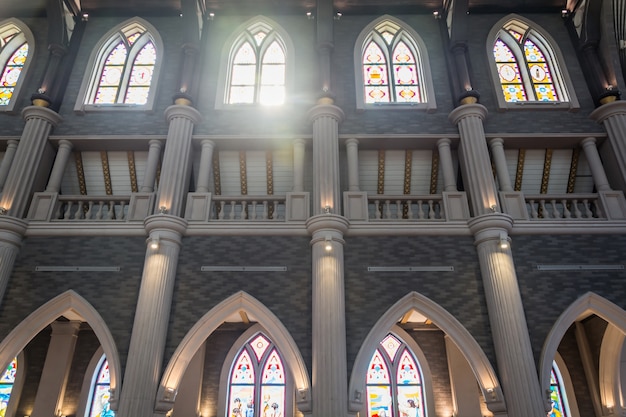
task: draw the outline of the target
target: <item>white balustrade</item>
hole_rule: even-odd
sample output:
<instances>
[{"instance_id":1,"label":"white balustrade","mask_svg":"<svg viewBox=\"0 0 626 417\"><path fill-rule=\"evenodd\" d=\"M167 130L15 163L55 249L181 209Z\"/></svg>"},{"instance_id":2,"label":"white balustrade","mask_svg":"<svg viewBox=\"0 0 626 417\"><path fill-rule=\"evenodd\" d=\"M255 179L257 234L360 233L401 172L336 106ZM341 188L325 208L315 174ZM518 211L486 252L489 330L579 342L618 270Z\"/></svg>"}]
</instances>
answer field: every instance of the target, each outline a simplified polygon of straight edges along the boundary
<instances>
[{"instance_id":1,"label":"white balustrade","mask_svg":"<svg viewBox=\"0 0 626 417\"><path fill-rule=\"evenodd\" d=\"M601 209L598 194L562 194L556 195L540 194L538 195L525 195L525 199L530 220L552 220L557 219L578 220L601 219L606 219Z\"/></svg>"},{"instance_id":2,"label":"white balustrade","mask_svg":"<svg viewBox=\"0 0 626 417\"><path fill-rule=\"evenodd\" d=\"M434 194L420 196L416 195L378 195L368 196L368 208L370 220L437 220L441 221L446 220L443 203L443 199L442 195Z\"/></svg>"},{"instance_id":3,"label":"white balustrade","mask_svg":"<svg viewBox=\"0 0 626 417\"><path fill-rule=\"evenodd\" d=\"M69 196L59 195L57 203L55 215L53 217L53 221L126 221L131 196Z\"/></svg>"},{"instance_id":4,"label":"white balustrade","mask_svg":"<svg viewBox=\"0 0 626 417\"><path fill-rule=\"evenodd\" d=\"M286 196L281 196L268 195L262 196L216 196L212 196L213 208L210 220L225 221L285 221L285 210Z\"/></svg>"}]
</instances>

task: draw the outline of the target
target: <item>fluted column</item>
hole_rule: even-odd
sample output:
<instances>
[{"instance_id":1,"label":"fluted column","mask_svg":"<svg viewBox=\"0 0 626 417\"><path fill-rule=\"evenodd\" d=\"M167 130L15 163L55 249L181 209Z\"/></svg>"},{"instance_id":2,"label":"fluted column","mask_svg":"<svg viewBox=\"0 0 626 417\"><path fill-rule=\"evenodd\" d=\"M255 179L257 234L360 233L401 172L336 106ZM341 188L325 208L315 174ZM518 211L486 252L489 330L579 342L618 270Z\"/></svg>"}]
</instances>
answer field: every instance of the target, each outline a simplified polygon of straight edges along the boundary
<instances>
[{"instance_id":1,"label":"fluted column","mask_svg":"<svg viewBox=\"0 0 626 417\"><path fill-rule=\"evenodd\" d=\"M145 169L142 185L139 191L150 193L154 191L154 186L156 179L156 174L162 145L160 140L151 140L149 143L149 148L147 162Z\"/></svg>"},{"instance_id":2,"label":"fluted column","mask_svg":"<svg viewBox=\"0 0 626 417\"><path fill-rule=\"evenodd\" d=\"M31 191L51 129L63 120L56 112L41 106L28 106L21 112L25 120L25 126L15 154L14 160L6 180L0 202L0 207L5 208L9 215L19 218L23 216L28 205Z\"/></svg>"},{"instance_id":3,"label":"fluted column","mask_svg":"<svg viewBox=\"0 0 626 417\"><path fill-rule=\"evenodd\" d=\"M512 227L513 219L506 214L494 213L474 218L468 223L475 239L483 282L497 362L509 417L545 417L544 401L537 374L520 292L511 251L509 245L504 248L500 245L503 239L508 242L508 233Z\"/></svg>"},{"instance_id":4,"label":"fluted column","mask_svg":"<svg viewBox=\"0 0 626 417\"><path fill-rule=\"evenodd\" d=\"M623 182L626 182L626 101L621 100L603 104L591 113L590 117L597 122L603 125L608 135L608 139L610 143L622 177Z\"/></svg>"},{"instance_id":5,"label":"fluted column","mask_svg":"<svg viewBox=\"0 0 626 417\"><path fill-rule=\"evenodd\" d=\"M359 140L352 138L345 141L347 155L348 177L349 191L360 191L359 174L359 167L358 150Z\"/></svg>"},{"instance_id":6,"label":"fluted column","mask_svg":"<svg viewBox=\"0 0 626 417\"><path fill-rule=\"evenodd\" d=\"M338 127L344 116L343 112L339 107L332 105L332 101L328 99L321 99L322 103L312 108L309 113L310 120L313 126L313 215L323 213L327 207L334 213L339 213L340 209L339 164L338 133Z\"/></svg>"},{"instance_id":7,"label":"fluted column","mask_svg":"<svg viewBox=\"0 0 626 417\"><path fill-rule=\"evenodd\" d=\"M119 408L116 414L119 417L148 417L154 415L155 399L162 365L174 285L182 237L186 229L187 221L175 216L159 214L148 217L145 221L145 228L149 235L137 305L120 399ZM158 248L152 248L152 240L158 241Z\"/></svg>"},{"instance_id":8,"label":"fluted column","mask_svg":"<svg viewBox=\"0 0 626 417\"><path fill-rule=\"evenodd\" d=\"M348 222L345 218L332 214L313 216L307 223L307 229L312 236L312 359L313 417L345 417L347 413L347 377L344 274L343 237L348 228Z\"/></svg>"},{"instance_id":9,"label":"fluted column","mask_svg":"<svg viewBox=\"0 0 626 417\"><path fill-rule=\"evenodd\" d=\"M197 183L196 192L205 193L209 192L209 186L210 174L212 167L213 149L214 151L215 143L210 140L203 140L201 146L201 157Z\"/></svg>"},{"instance_id":10,"label":"fluted column","mask_svg":"<svg viewBox=\"0 0 626 417\"><path fill-rule=\"evenodd\" d=\"M611 189L597 149L595 137L590 137L581 141L582 146L588 163L591 170L595 186L598 191L610 191Z\"/></svg>"},{"instance_id":11,"label":"fluted column","mask_svg":"<svg viewBox=\"0 0 626 417\"><path fill-rule=\"evenodd\" d=\"M493 212L493 207L498 208L498 202L485 135L483 125L483 121L487 114L487 109L479 104L465 104L458 107L450 113L449 118L458 128L460 136L459 154L465 187L469 192L469 196L474 217Z\"/></svg>"},{"instance_id":12,"label":"fluted column","mask_svg":"<svg viewBox=\"0 0 626 417\"><path fill-rule=\"evenodd\" d=\"M305 139L297 139L293 141L293 192L304 192L304 176L305 154Z\"/></svg>"},{"instance_id":13,"label":"fluted column","mask_svg":"<svg viewBox=\"0 0 626 417\"><path fill-rule=\"evenodd\" d=\"M442 169L444 185L444 191L458 191L457 189L456 180L452 160L451 147L450 149L451 141L449 138L443 138L438 140L437 144L438 148L439 157Z\"/></svg>"},{"instance_id":14,"label":"fluted column","mask_svg":"<svg viewBox=\"0 0 626 417\"><path fill-rule=\"evenodd\" d=\"M73 147L72 143L67 140L59 140L59 145L54 163L48 182L45 192L59 193L60 188L66 166Z\"/></svg>"},{"instance_id":15,"label":"fluted column","mask_svg":"<svg viewBox=\"0 0 626 417\"><path fill-rule=\"evenodd\" d=\"M489 143L496 170L500 191L511 192L509 191L514 191L511 182L507 166L506 158L503 145L504 142L502 138L493 138Z\"/></svg>"},{"instance_id":16,"label":"fluted column","mask_svg":"<svg viewBox=\"0 0 626 417\"><path fill-rule=\"evenodd\" d=\"M2 191L10 169L14 158L18 143L16 139L7 141L7 147L4 156L0 165L0 192Z\"/></svg>"},{"instance_id":17,"label":"fluted column","mask_svg":"<svg viewBox=\"0 0 626 417\"><path fill-rule=\"evenodd\" d=\"M66 414L62 407L66 388L80 326L80 321L71 321L69 322L54 322L51 324L52 332L49 345L31 415L33 417L47 417Z\"/></svg>"},{"instance_id":18,"label":"fluted column","mask_svg":"<svg viewBox=\"0 0 626 417\"><path fill-rule=\"evenodd\" d=\"M0 305L1 305L13 268L15 260L19 252L27 227L27 223L23 220L7 216L0 215Z\"/></svg>"}]
</instances>

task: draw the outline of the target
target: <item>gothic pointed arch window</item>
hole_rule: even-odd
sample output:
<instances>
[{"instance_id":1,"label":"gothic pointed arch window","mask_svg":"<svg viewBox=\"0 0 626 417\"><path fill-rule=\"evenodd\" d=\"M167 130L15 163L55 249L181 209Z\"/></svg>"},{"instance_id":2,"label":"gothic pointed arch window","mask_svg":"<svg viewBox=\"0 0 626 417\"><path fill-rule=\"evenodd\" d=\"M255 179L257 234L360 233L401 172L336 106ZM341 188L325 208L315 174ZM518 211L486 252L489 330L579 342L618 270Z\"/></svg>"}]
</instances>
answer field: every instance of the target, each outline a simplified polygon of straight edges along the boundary
<instances>
[{"instance_id":1,"label":"gothic pointed arch window","mask_svg":"<svg viewBox=\"0 0 626 417\"><path fill-rule=\"evenodd\" d=\"M18 367L18 360L16 356L8 366L6 370L0 378L0 416L6 416L9 404L15 385Z\"/></svg>"},{"instance_id":2,"label":"gothic pointed arch window","mask_svg":"<svg viewBox=\"0 0 626 417\"><path fill-rule=\"evenodd\" d=\"M86 74L80 94L82 98L77 104L76 110L112 109L116 108L146 110L151 108L154 98L163 49L160 39L153 28L145 21L133 20L113 30L103 37L91 58L88 67L92 69Z\"/></svg>"},{"instance_id":3,"label":"gothic pointed arch window","mask_svg":"<svg viewBox=\"0 0 626 417\"><path fill-rule=\"evenodd\" d=\"M257 331L239 350L235 356L228 375L228 384L225 415L229 417L274 417L284 416L290 403L287 393L287 374L282 357L274 343L263 333Z\"/></svg>"},{"instance_id":4,"label":"gothic pointed arch window","mask_svg":"<svg viewBox=\"0 0 626 417\"><path fill-rule=\"evenodd\" d=\"M366 380L367 402L367 417L423 417L427 416L422 373L418 360L406 343L390 332L380 343L373 355L368 366Z\"/></svg>"},{"instance_id":5,"label":"gothic pointed arch window","mask_svg":"<svg viewBox=\"0 0 626 417\"><path fill-rule=\"evenodd\" d=\"M553 361L550 380L550 394L551 409L547 417L571 417L571 415L566 392L562 375L556 361Z\"/></svg>"},{"instance_id":6,"label":"gothic pointed arch window","mask_svg":"<svg viewBox=\"0 0 626 417\"><path fill-rule=\"evenodd\" d=\"M85 416L88 417L114 417L114 413L110 407L110 382L109 365L106 357L102 355L94 372L90 388L89 403Z\"/></svg>"},{"instance_id":7,"label":"gothic pointed arch window","mask_svg":"<svg viewBox=\"0 0 626 417\"><path fill-rule=\"evenodd\" d=\"M433 91L425 45L413 30L401 22L389 17L384 17L367 26L357 40L355 51L355 67L359 69L356 75L357 108L391 107L396 108L404 106L411 108L426 108L431 109L435 107Z\"/></svg>"},{"instance_id":8,"label":"gothic pointed arch window","mask_svg":"<svg viewBox=\"0 0 626 417\"><path fill-rule=\"evenodd\" d=\"M229 42L228 62L226 66L226 74L222 68L219 85L224 89L222 98L218 98L217 107L235 105L266 105L275 106L284 104L287 99L290 65L293 55L291 43L286 35L277 24L265 18L259 18L238 29L234 41Z\"/></svg>"},{"instance_id":9,"label":"gothic pointed arch window","mask_svg":"<svg viewBox=\"0 0 626 417\"><path fill-rule=\"evenodd\" d=\"M33 55L34 41L32 34L25 25L15 19L10 19L0 23L0 111L11 111L14 107L27 70Z\"/></svg>"},{"instance_id":10,"label":"gothic pointed arch window","mask_svg":"<svg viewBox=\"0 0 626 417\"><path fill-rule=\"evenodd\" d=\"M495 27L489 39L493 39L489 53L493 60L491 70L496 82L498 100L502 108L511 108L515 106L541 106L547 104L556 107L566 107L570 108L578 106L560 53L548 36L529 22L520 18L509 18L502 24Z\"/></svg>"}]
</instances>

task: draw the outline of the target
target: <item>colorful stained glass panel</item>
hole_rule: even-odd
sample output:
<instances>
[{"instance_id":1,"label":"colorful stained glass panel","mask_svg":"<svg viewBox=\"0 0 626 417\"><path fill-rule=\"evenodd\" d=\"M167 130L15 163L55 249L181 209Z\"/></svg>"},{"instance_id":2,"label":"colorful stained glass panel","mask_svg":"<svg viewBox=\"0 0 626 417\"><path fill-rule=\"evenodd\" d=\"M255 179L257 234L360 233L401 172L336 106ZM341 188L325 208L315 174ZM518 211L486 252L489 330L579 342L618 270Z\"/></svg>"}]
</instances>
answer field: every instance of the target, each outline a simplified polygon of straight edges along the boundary
<instances>
[{"instance_id":1,"label":"colorful stained glass panel","mask_svg":"<svg viewBox=\"0 0 626 417\"><path fill-rule=\"evenodd\" d=\"M397 402L399 414L399 417L422 417L423 415L421 392L420 386L416 385L410 385L406 386L397 386L398 391Z\"/></svg>"},{"instance_id":2,"label":"colorful stained glass panel","mask_svg":"<svg viewBox=\"0 0 626 417\"><path fill-rule=\"evenodd\" d=\"M416 384L420 382L419 372L415 361L406 348L402 353L400 357L398 365L397 378L397 382L400 386L400 384Z\"/></svg>"},{"instance_id":3,"label":"colorful stained glass panel","mask_svg":"<svg viewBox=\"0 0 626 417\"><path fill-rule=\"evenodd\" d=\"M134 104L141 105L146 104L148 99L149 93L149 87L128 87L125 100L125 103L130 104Z\"/></svg>"},{"instance_id":4,"label":"colorful stained glass panel","mask_svg":"<svg viewBox=\"0 0 626 417\"><path fill-rule=\"evenodd\" d=\"M522 81L519 69L516 63L506 63L504 64L496 64L500 78L501 83L521 83Z\"/></svg>"},{"instance_id":5,"label":"colorful stained glass panel","mask_svg":"<svg viewBox=\"0 0 626 417\"><path fill-rule=\"evenodd\" d=\"M284 416L285 410L285 386L262 385L260 399L261 397L261 416L266 417L280 417Z\"/></svg>"},{"instance_id":6,"label":"colorful stained glass panel","mask_svg":"<svg viewBox=\"0 0 626 417\"><path fill-rule=\"evenodd\" d=\"M495 62L516 62L516 59L510 48L500 39L495 42L493 51L494 55Z\"/></svg>"},{"instance_id":7,"label":"colorful stained glass panel","mask_svg":"<svg viewBox=\"0 0 626 417\"><path fill-rule=\"evenodd\" d=\"M8 366L6 370L0 378L0 384L13 384L15 381L15 379L17 371L17 358L14 358Z\"/></svg>"},{"instance_id":8,"label":"colorful stained glass panel","mask_svg":"<svg viewBox=\"0 0 626 417\"><path fill-rule=\"evenodd\" d=\"M367 412L368 417L392 417L392 412L391 408L392 402L391 390L390 386L378 385L375 386L367 385Z\"/></svg>"},{"instance_id":9,"label":"colorful stained glass panel","mask_svg":"<svg viewBox=\"0 0 626 417\"><path fill-rule=\"evenodd\" d=\"M282 362L276 350L273 350L268 357L265 363L262 379L262 384L285 384L285 379Z\"/></svg>"},{"instance_id":10,"label":"colorful stained glass panel","mask_svg":"<svg viewBox=\"0 0 626 417\"><path fill-rule=\"evenodd\" d=\"M255 373L252 364L250 356L246 350L242 350L242 351L235 363L232 373L231 379L231 383L236 384L253 384L255 379Z\"/></svg>"},{"instance_id":11,"label":"colorful stained glass panel","mask_svg":"<svg viewBox=\"0 0 626 417\"><path fill-rule=\"evenodd\" d=\"M387 365L380 351L377 349L373 356L368 369L366 383L371 384L390 383L390 379L389 372L387 368Z\"/></svg>"},{"instance_id":12,"label":"colorful stained glass panel","mask_svg":"<svg viewBox=\"0 0 626 417\"><path fill-rule=\"evenodd\" d=\"M393 362L395 355L399 348L401 344L398 339L391 334L389 334L384 338L380 344L384 349L389 357Z\"/></svg>"},{"instance_id":13,"label":"colorful stained glass panel","mask_svg":"<svg viewBox=\"0 0 626 417\"><path fill-rule=\"evenodd\" d=\"M259 334L257 337L250 342L250 345L255 353L256 356L258 361L260 361L263 355L267 349L270 343L269 342L263 335Z\"/></svg>"},{"instance_id":14,"label":"colorful stained glass panel","mask_svg":"<svg viewBox=\"0 0 626 417\"><path fill-rule=\"evenodd\" d=\"M28 53L28 44L24 43L12 54L4 68L0 77L0 105L8 105L13 94L15 86L16 86L24 66Z\"/></svg>"},{"instance_id":15,"label":"colorful stained glass panel","mask_svg":"<svg viewBox=\"0 0 626 417\"><path fill-rule=\"evenodd\" d=\"M525 92L521 85L502 85L502 88L505 99L508 102L514 102L525 101L527 100Z\"/></svg>"},{"instance_id":16,"label":"colorful stained glass panel","mask_svg":"<svg viewBox=\"0 0 626 417\"><path fill-rule=\"evenodd\" d=\"M228 417L246 417L245 412L249 409L254 409L254 403L255 389L254 385L231 385L229 394Z\"/></svg>"},{"instance_id":17,"label":"colorful stained glass panel","mask_svg":"<svg viewBox=\"0 0 626 417\"><path fill-rule=\"evenodd\" d=\"M551 372L551 382L550 391L551 409L549 413L548 412L548 417L567 417L567 414L565 410L563 397L561 393L561 388L555 372L554 367Z\"/></svg>"},{"instance_id":18,"label":"colorful stained glass panel","mask_svg":"<svg viewBox=\"0 0 626 417\"><path fill-rule=\"evenodd\" d=\"M529 39L527 39L524 44L524 50L526 58L529 63L534 62L545 62L546 60L543 53L535 43Z\"/></svg>"}]
</instances>

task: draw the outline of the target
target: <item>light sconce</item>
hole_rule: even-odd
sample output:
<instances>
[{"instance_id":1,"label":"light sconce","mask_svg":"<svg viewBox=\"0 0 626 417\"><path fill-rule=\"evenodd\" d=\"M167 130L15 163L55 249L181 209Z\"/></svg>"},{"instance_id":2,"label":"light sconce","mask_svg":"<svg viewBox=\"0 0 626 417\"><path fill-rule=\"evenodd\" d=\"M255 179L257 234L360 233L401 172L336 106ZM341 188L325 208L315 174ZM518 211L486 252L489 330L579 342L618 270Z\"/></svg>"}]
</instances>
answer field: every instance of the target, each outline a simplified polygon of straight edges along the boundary
<instances>
[{"instance_id":1,"label":"light sconce","mask_svg":"<svg viewBox=\"0 0 626 417\"><path fill-rule=\"evenodd\" d=\"M179 16L180 17L182 18L183 17L183 13L180 13Z\"/></svg>"},{"instance_id":2,"label":"light sconce","mask_svg":"<svg viewBox=\"0 0 626 417\"><path fill-rule=\"evenodd\" d=\"M490 209L492 213L497 213L497 204L496 206L495 204L491 206Z\"/></svg>"},{"instance_id":3,"label":"light sconce","mask_svg":"<svg viewBox=\"0 0 626 417\"><path fill-rule=\"evenodd\" d=\"M89 14L87 13L83 13L82 16L82 20L83 22L87 22L89 19Z\"/></svg>"},{"instance_id":4,"label":"light sconce","mask_svg":"<svg viewBox=\"0 0 626 417\"><path fill-rule=\"evenodd\" d=\"M307 389L303 388L301 388L297 390L299 398L302 401L306 400L307 394Z\"/></svg>"},{"instance_id":5,"label":"light sconce","mask_svg":"<svg viewBox=\"0 0 626 417\"><path fill-rule=\"evenodd\" d=\"M501 231L499 241L499 245L501 249L508 249L509 247L509 243L508 238L506 233L502 232Z\"/></svg>"},{"instance_id":6,"label":"light sconce","mask_svg":"<svg viewBox=\"0 0 626 417\"><path fill-rule=\"evenodd\" d=\"M0 207L0 215L5 215L9 212L8 211L5 207Z\"/></svg>"},{"instance_id":7,"label":"light sconce","mask_svg":"<svg viewBox=\"0 0 626 417\"><path fill-rule=\"evenodd\" d=\"M607 412L609 415L614 414L614 407L612 406L607 406Z\"/></svg>"},{"instance_id":8,"label":"light sconce","mask_svg":"<svg viewBox=\"0 0 626 417\"><path fill-rule=\"evenodd\" d=\"M314 18L314 14L313 16L312 12L308 11L307 13L306 11L306 16L308 20L313 20Z\"/></svg>"},{"instance_id":9,"label":"light sconce","mask_svg":"<svg viewBox=\"0 0 626 417\"><path fill-rule=\"evenodd\" d=\"M324 208L324 213L327 214L331 214L331 207L328 205L327 204Z\"/></svg>"},{"instance_id":10,"label":"light sconce","mask_svg":"<svg viewBox=\"0 0 626 417\"><path fill-rule=\"evenodd\" d=\"M38 94L45 94L46 91L45 88L42 87L38 89Z\"/></svg>"},{"instance_id":11,"label":"light sconce","mask_svg":"<svg viewBox=\"0 0 626 417\"><path fill-rule=\"evenodd\" d=\"M329 235L328 234L325 238L325 250L328 252L332 250L332 237Z\"/></svg>"},{"instance_id":12,"label":"light sconce","mask_svg":"<svg viewBox=\"0 0 626 417\"><path fill-rule=\"evenodd\" d=\"M493 388L488 388L487 390L487 394L488 392L490 398L495 401L497 398L496 399L496 394Z\"/></svg>"},{"instance_id":13,"label":"light sconce","mask_svg":"<svg viewBox=\"0 0 626 417\"><path fill-rule=\"evenodd\" d=\"M166 206L160 206L159 210L159 214L167 214L168 212L168 210Z\"/></svg>"},{"instance_id":14,"label":"light sconce","mask_svg":"<svg viewBox=\"0 0 626 417\"><path fill-rule=\"evenodd\" d=\"M562 9L561 13L561 17L565 18L569 16L570 15L570 11L567 9Z\"/></svg>"},{"instance_id":15,"label":"light sconce","mask_svg":"<svg viewBox=\"0 0 626 417\"><path fill-rule=\"evenodd\" d=\"M208 14L208 18L207 19L211 21L214 20L215 14L216 13L211 12Z\"/></svg>"},{"instance_id":16,"label":"light sconce","mask_svg":"<svg viewBox=\"0 0 626 417\"><path fill-rule=\"evenodd\" d=\"M441 15L439 11L435 10L434 12L433 10L433 17L436 19L441 19Z\"/></svg>"},{"instance_id":17,"label":"light sconce","mask_svg":"<svg viewBox=\"0 0 626 417\"><path fill-rule=\"evenodd\" d=\"M157 250L159 247L160 239L158 235L156 235L150 239L150 248L154 250Z\"/></svg>"},{"instance_id":18,"label":"light sconce","mask_svg":"<svg viewBox=\"0 0 626 417\"><path fill-rule=\"evenodd\" d=\"M335 17L334 15L334 20L340 20L342 17L343 16L341 12L336 12Z\"/></svg>"},{"instance_id":19,"label":"light sconce","mask_svg":"<svg viewBox=\"0 0 626 417\"><path fill-rule=\"evenodd\" d=\"M608 91L612 91L614 88L614 86L610 84L608 86L607 84L606 90Z\"/></svg>"}]
</instances>

